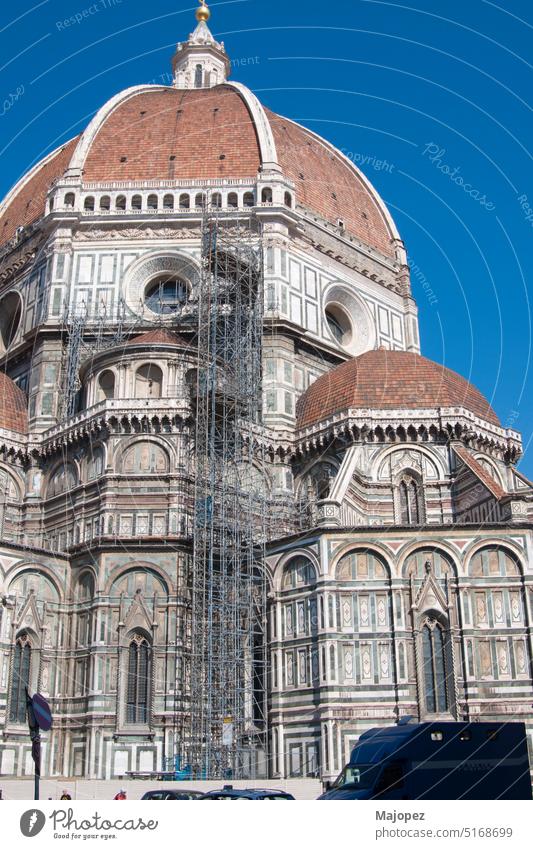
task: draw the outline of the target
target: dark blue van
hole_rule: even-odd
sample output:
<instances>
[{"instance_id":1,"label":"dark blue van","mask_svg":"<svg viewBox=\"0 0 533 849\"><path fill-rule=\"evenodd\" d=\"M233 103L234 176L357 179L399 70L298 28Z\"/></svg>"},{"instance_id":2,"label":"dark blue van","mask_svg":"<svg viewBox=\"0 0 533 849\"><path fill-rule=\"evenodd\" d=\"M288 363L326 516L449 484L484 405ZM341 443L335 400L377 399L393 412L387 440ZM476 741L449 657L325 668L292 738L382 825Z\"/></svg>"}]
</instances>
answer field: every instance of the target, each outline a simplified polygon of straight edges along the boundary
<instances>
[{"instance_id":1,"label":"dark blue van","mask_svg":"<svg viewBox=\"0 0 533 849\"><path fill-rule=\"evenodd\" d=\"M362 734L351 754L350 760L330 789L318 798L325 800L371 799L378 800L456 800L465 799L488 800L532 800L532 790L525 723L453 722L430 722L416 723L405 717L397 726L371 729Z\"/></svg>"}]
</instances>

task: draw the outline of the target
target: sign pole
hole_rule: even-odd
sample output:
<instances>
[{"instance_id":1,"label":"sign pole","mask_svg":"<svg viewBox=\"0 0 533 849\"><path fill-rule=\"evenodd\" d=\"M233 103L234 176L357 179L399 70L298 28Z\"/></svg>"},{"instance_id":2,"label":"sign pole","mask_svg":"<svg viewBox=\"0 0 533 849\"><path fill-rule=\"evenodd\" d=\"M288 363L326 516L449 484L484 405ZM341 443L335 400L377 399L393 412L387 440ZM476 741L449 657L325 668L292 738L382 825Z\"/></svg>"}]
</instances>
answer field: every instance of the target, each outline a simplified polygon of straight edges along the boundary
<instances>
[{"instance_id":1,"label":"sign pole","mask_svg":"<svg viewBox=\"0 0 533 849\"><path fill-rule=\"evenodd\" d=\"M39 724L35 716L33 701L30 697L26 687L26 694L27 714L30 736L32 743L32 756L35 765L34 774L34 800L39 800L40 794L41 754L41 740Z\"/></svg>"}]
</instances>

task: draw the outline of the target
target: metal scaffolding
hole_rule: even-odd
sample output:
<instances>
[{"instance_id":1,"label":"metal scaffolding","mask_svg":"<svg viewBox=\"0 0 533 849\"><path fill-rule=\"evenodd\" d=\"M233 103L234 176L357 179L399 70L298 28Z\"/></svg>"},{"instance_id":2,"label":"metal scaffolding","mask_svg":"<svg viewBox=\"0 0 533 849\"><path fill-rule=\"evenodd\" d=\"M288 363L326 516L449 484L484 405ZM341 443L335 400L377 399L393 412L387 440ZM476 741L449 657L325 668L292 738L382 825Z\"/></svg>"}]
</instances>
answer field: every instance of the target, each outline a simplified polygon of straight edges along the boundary
<instances>
[{"instance_id":1,"label":"metal scaffolding","mask_svg":"<svg viewBox=\"0 0 533 849\"><path fill-rule=\"evenodd\" d=\"M91 312L84 301L72 309L66 304L62 315L61 336L65 342L62 349L62 365L61 369L62 381L61 406L59 413L59 420L65 420L76 414L81 386L79 371L82 362L91 358L103 348L119 344L137 328L142 318L142 311L140 316L132 316L126 321L126 306L123 300L119 299L116 309L111 312L103 301Z\"/></svg>"},{"instance_id":2,"label":"metal scaffolding","mask_svg":"<svg viewBox=\"0 0 533 849\"><path fill-rule=\"evenodd\" d=\"M203 216L200 278L187 303L176 289L177 306L166 316L162 291L150 297L158 299L155 312L140 305L135 313L121 300L111 313L103 303L89 311L84 304L65 309L61 327L63 345L61 421L76 414L80 387L79 366L104 349L124 343L131 335L160 325L171 330L187 329L191 336L191 349L198 364L192 386L191 410L193 419L187 476L192 505L192 559L189 621L176 636L176 677L173 703L174 769L185 769L184 775L209 778L267 777L267 682L265 549L267 534L267 476L265 468L266 443L262 426L262 349L264 308L263 251L260 223L253 214L206 209Z\"/></svg>"},{"instance_id":3,"label":"metal scaffolding","mask_svg":"<svg viewBox=\"0 0 533 849\"><path fill-rule=\"evenodd\" d=\"M266 774L267 752L266 715L266 602L267 590L265 568L266 508L265 446L261 436L262 387L262 343L264 303L261 236L258 221L251 215L244 220L229 219L215 211L204 215L202 243L202 270L198 296L198 365L195 391L196 411L194 463L195 480L190 675L190 711L187 756L193 775L206 778L253 777Z\"/></svg>"},{"instance_id":4,"label":"metal scaffolding","mask_svg":"<svg viewBox=\"0 0 533 849\"><path fill-rule=\"evenodd\" d=\"M82 302L74 307L65 306L62 317L60 332L64 342L62 353L62 380L61 407L58 418L62 421L74 415L77 411L81 386L79 372L81 364L90 360L103 349L120 345L133 335L160 326L172 330L177 323L190 326L194 320L194 314L184 318L181 311L166 317L160 307L160 315L146 311L144 302L140 300L136 312L132 311L121 296L113 310L103 301L90 310L86 303ZM161 298L156 295L152 297L152 305L162 306Z\"/></svg>"}]
</instances>

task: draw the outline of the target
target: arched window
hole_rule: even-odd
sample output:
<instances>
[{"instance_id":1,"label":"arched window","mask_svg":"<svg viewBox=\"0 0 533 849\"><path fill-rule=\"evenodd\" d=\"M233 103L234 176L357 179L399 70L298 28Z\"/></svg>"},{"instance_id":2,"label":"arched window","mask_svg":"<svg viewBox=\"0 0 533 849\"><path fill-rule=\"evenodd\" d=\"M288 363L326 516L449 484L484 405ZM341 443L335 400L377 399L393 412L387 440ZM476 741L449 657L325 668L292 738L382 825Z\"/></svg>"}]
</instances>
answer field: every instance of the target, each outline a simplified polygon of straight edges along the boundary
<instances>
[{"instance_id":1,"label":"arched window","mask_svg":"<svg viewBox=\"0 0 533 849\"><path fill-rule=\"evenodd\" d=\"M221 193L217 192L213 193L213 194L211 198L211 204L213 208L221 208L222 206L222 198Z\"/></svg>"},{"instance_id":2,"label":"arched window","mask_svg":"<svg viewBox=\"0 0 533 849\"><path fill-rule=\"evenodd\" d=\"M428 713L443 713L449 710L449 702L447 688L446 634L443 628L435 619L427 618L422 628L422 650L425 705Z\"/></svg>"},{"instance_id":3,"label":"arched window","mask_svg":"<svg viewBox=\"0 0 533 849\"><path fill-rule=\"evenodd\" d=\"M228 194L227 203L229 208L238 208L238 197L237 193L233 192Z\"/></svg>"},{"instance_id":4,"label":"arched window","mask_svg":"<svg viewBox=\"0 0 533 849\"><path fill-rule=\"evenodd\" d=\"M103 449L97 445L89 454L87 464L87 477L88 481L95 480L103 475L104 467L104 458Z\"/></svg>"},{"instance_id":5,"label":"arched window","mask_svg":"<svg viewBox=\"0 0 533 849\"><path fill-rule=\"evenodd\" d=\"M158 198L156 194L151 194L148 196L147 203L147 207L148 209L157 210L158 206Z\"/></svg>"},{"instance_id":6,"label":"arched window","mask_svg":"<svg viewBox=\"0 0 533 849\"><path fill-rule=\"evenodd\" d=\"M95 205L95 201L93 196L89 196L85 198L84 205L84 209L87 211L94 211Z\"/></svg>"},{"instance_id":7,"label":"arched window","mask_svg":"<svg viewBox=\"0 0 533 849\"><path fill-rule=\"evenodd\" d=\"M182 209L189 209L190 207L190 196L187 194L180 194L179 199L179 208Z\"/></svg>"},{"instance_id":8,"label":"arched window","mask_svg":"<svg viewBox=\"0 0 533 849\"><path fill-rule=\"evenodd\" d=\"M198 193L195 197L195 207L198 208L204 208L205 204L205 195L202 193Z\"/></svg>"},{"instance_id":9,"label":"arched window","mask_svg":"<svg viewBox=\"0 0 533 849\"><path fill-rule=\"evenodd\" d=\"M126 196L124 195L118 195L116 198L115 204L115 208L118 210L126 210Z\"/></svg>"},{"instance_id":10,"label":"arched window","mask_svg":"<svg viewBox=\"0 0 533 849\"><path fill-rule=\"evenodd\" d=\"M151 671L151 648L147 640L141 634L135 634L129 645L128 652L127 698L126 720L128 724L148 724L149 702Z\"/></svg>"},{"instance_id":11,"label":"arched window","mask_svg":"<svg viewBox=\"0 0 533 849\"><path fill-rule=\"evenodd\" d=\"M253 207L254 205L254 196L253 192L246 192L243 197L243 203L245 207Z\"/></svg>"},{"instance_id":12,"label":"arched window","mask_svg":"<svg viewBox=\"0 0 533 849\"><path fill-rule=\"evenodd\" d=\"M171 194L166 194L163 199L163 208L166 209L170 210L174 209L174 196Z\"/></svg>"},{"instance_id":13,"label":"arched window","mask_svg":"<svg viewBox=\"0 0 533 849\"><path fill-rule=\"evenodd\" d=\"M111 200L109 196L105 195L100 198L100 210L105 211L109 211L110 209L111 204Z\"/></svg>"},{"instance_id":14,"label":"arched window","mask_svg":"<svg viewBox=\"0 0 533 849\"><path fill-rule=\"evenodd\" d=\"M114 372L108 369L101 373L98 379L98 401L109 399L113 399L115 394L115 377Z\"/></svg>"},{"instance_id":15,"label":"arched window","mask_svg":"<svg viewBox=\"0 0 533 849\"><path fill-rule=\"evenodd\" d=\"M474 577L513 578L519 577L521 573L517 562L513 554L505 549L494 546L487 546L474 554L470 562L469 569L469 575Z\"/></svg>"},{"instance_id":16,"label":"arched window","mask_svg":"<svg viewBox=\"0 0 533 849\"><path fill-rule=\"evenodd\" d=\"M66 208L73 208L75 204L75 194L71 192L70 192L65 195L64 200L64 204Z\"/></svg>"},{"instance_id":17,"label":"arched window","mask_svg":"<svg viewBox=\"0 0 533 849\"><path fill-rule=\"evenodd\" d=\"M422 511L421 507L422 491L421 485L413 478L409 477L405 477L400 481L399 488L399 516L401 524L412 525L417 525L421 523L422 519Z\"/></svg>"},{"instance_id":18,"label":"arched window","mask_svg":"<svg viewBox=\"0 0 533 849\"><path fill-rule=\"evenodd\" d=\"M14 650L13 671L11 684L10 703L10 712L9 714L11 722L24 723L26 719L26 687L29 687L30 679L31 653L31 647L28 636L24 635L18 638Z\"/></svg>"},{"instance_id":19,"label":"arched window","mask_svg":"<svg viewBox=\"0 0 533 849\"><path fill-rule=\"evenodd\" d=\"M285 192L284 199L285 205L288 207L292 207L292 197L290 193L291 192Z\"/></svg>"},{"instance_id":20,"label":"arched window","mask_svg":"<svg viewBox=\"0 0 533 849\"><path fill-rule=\"evenodd\" d=\"M142 196L140 195L133 195L131 201L131 206L132 210L141 210L142 208Z\"/></svg>"},{"instance_id":21,"label":"arched window","mask_svg":"<svg viewBox=\"0 0 533 849\"><path fill-rule=\"evenodd\" d=\"M312 467L303 478L300 490L301 495L309 499L319 500L328 498L336 474L336 470L334 466L327 462L319 462Z\"/></svg>"},{"instance_id":22,"label":"arched window","mask_svg":"<svg viewBox=\"0 0 533 849\"><path fill-rule=\"evenodd\" d=\"M161 369L156 365L149 363L139 367L136 373L135 380L135 398L160 398L162 390L162 381L163 377Z\"/></svg>"},{"instance_id":23,"label":"arched window","mask_svg":"<svg viewBox=\"0 0 533 849\"><path fill-rule=\"evenodd\" d=\"M300 555L294 557L284 566L283 573L282 590L301 589L306 588L316 583L316 571L312 563L305 557Z\"/></svg>"},{"instance_id":24,"label":"arched window","mask_svg":"<svg viewBox=\"0 0 533 849\"><path fill-rule=\"evenodd\" d=\"M272 189L270 187L266 187L262 189L261 198L262 203L272 203L273 199L272 193Z\"/></svg>"},{"instance_id":25,"label":"arched window","mask_svg":"<svg viewBox=\"0 0 533 849\"><path fill-rule=\"evenodd\" d=\"M168 456L164 450L156 444L142 441L136 443L125 451L122 467L123 473L131 475L150 473L165 473L169 471L169 461Z\"/></svg>"},{"instance_id":26,"label":"arched window","mask_svg":"<svg viewBox=\"0 0 533 849\"><path fill-rule=\"evenodd\" d=\"M70 463L62 463L53 473L50 479L47 489L47 497L51 497L69 491L75 487L78 482L76 468Z\"/></svg>"},{"instance_id":27,"label":"arched window","mask_svg":"<svg viewBox=\"0 0 533 849\"><path fill-rule=\"evenodd\" d=\"M382 581L388 577L388 570L385 563L378 554L366 549L354 549L341 557L337 565L336 574L336 580L340 582L362 581L366 582L371 581Z\"/></svg>"},{"instance_id":28,"label":"arched window","mask_svg":"<svg viewBox=\"0 0 533 849\"><path fill-rule=\"evenodd\" d=\"M195 68L195 79L194 84L195 88L201 88L202 86L202 81L203 77L202 70L202 66L201 64L197 64Z\"/></svg>"}]
</instances>

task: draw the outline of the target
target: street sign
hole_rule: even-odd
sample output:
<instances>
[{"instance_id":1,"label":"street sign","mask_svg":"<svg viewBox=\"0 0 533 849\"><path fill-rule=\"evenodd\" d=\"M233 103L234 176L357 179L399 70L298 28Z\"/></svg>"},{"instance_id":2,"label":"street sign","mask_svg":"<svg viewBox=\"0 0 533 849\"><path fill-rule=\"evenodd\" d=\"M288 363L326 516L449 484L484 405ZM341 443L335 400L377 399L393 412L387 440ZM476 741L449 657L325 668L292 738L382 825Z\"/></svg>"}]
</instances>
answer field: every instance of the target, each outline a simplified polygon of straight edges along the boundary
<instances>
[{"instance_id":1,"label":"street sign","mask_svg":"<svg viewBox=\"0 0 533 849\"><path fill-rule=\"evenodd\" d=\"M40 730L48 731L52 724L52 717L49 705L45 698L38 693L31 697L29 695L28 689L26 686L26 693L27 715L30 737L32 744L31 754L35 764L34 777L34 799L39 800L40 779L41 769L41 743Z\"/></svg>"},{"instance_id":2,"label":"street sign","mask_svg":"<svg viewBox=\"0 0 533 849\"><path fill-rule=\"evenodd\" d=\"M48 731L52 724L52 717L49 705L45 698L38 693L33 695L31 701L36 721L40 729L44 731Z\"/></svg>"}]
</instances>

